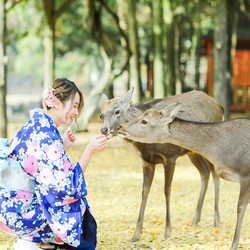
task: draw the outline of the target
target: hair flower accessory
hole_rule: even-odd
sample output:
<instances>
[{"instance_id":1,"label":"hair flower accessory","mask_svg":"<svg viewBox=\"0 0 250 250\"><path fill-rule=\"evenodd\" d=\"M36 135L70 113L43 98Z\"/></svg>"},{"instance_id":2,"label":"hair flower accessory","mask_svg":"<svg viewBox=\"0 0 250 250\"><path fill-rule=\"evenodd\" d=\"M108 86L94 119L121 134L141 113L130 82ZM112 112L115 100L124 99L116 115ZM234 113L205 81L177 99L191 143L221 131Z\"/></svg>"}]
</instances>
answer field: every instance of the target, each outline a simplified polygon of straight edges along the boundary
<instances>
[{"instance_id":1,"label":"hair flower accessory","mask_svg":"<svg viewBox=\"0 0 250 250\"><path fill-rule=\"evenodd\" d=\"M43 94L43 105L46 109L47 107L51 108L54 107L55 103L56 98L57 99L54 94L54 90L51 86L47 89L44 89Z\"/></svg>"}]
</instances>

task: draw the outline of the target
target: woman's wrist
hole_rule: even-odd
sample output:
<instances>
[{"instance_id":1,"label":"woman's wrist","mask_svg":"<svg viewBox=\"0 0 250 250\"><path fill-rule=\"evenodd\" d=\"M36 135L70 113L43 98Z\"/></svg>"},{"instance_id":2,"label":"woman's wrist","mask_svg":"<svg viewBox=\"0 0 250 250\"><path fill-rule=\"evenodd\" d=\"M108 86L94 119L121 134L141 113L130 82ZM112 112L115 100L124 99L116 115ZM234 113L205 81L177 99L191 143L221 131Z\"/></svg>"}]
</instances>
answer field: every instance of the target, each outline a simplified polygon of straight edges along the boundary
<instances>
[{"instance_id":1,"label":"woman's wrist","mask_svg":"<svg viewBox=\"0 0 250 250\"><path fill-rule=\"evenodd\" d=\"M82 169L83 173L84 173L87 167L92 156L94 152L89 144L85 147L85 149L79 161L79 163Z\"/></svg>"},{"instance_id":2,"label":"woman's wrist","mask_svg":"<svg viewBox=\"0 0 250 250\"><path fill-rule=\"evenodd\" d=\"M89 142L85 148L85 152L88 154L92 156L94 152L94 151L90 143Z\"/></svg>"}]
</instances>

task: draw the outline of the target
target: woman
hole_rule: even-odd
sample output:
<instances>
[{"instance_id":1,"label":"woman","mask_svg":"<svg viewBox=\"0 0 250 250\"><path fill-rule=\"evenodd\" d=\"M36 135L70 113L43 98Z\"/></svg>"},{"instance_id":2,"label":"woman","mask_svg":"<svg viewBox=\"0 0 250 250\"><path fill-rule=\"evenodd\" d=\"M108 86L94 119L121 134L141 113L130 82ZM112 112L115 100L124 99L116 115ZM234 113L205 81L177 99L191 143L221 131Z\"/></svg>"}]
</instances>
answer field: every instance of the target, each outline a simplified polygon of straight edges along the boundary
<instances>
[{"instance_id":1,"label":"woman","mask_svg":"<svg viewBox=\"0 0 250 250\"><path fill-rule=\"evenodd\" d=\"M83 107L83 98L81 93L74 82L63 78L55 80L51 89L46 91L43 96L43 102L44 110L41 109L30 112L31 119L26 123L12 140L10 147L12 150L11 157L17 161L26 174L22 181L25 184L26 190L9 190L5 188L0 188L0 227L4 230L10 233L14 233L20 237L15 246L15 250L50 248L55 246L45 243L63 244L62 248L73 249L95 249L96 245L96 223L91 213L90 208L85 197L87 193L84 178L84 174L93 153L103 151L107 146L107 138L102 135L97 135L92 138L76 164L72 165L71 160L65 151L75 142L75 137L69 130L64 135L62 139L57 128L62 125L70 126L73 121L77 118Z\"/></svg>"}]
</instances>

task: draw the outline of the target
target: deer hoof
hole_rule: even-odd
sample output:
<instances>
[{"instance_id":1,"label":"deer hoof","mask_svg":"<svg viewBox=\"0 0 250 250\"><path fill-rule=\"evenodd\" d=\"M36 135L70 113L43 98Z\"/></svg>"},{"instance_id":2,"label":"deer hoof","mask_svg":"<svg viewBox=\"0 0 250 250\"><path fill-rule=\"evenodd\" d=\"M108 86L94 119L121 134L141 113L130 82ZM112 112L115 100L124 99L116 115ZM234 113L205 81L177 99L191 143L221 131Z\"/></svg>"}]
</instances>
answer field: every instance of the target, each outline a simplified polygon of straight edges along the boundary
<instances>
[{"instance_id":1,"label":"deer hoof","mask_svg":"<svg viewBox=\"0 0 250 250\"><path fill-rule=\"evenodd\" d=\"M133 236L131 240L131 242L135 242L139 240L139 237L135 236Z\"/></svg>"}]
</instances>

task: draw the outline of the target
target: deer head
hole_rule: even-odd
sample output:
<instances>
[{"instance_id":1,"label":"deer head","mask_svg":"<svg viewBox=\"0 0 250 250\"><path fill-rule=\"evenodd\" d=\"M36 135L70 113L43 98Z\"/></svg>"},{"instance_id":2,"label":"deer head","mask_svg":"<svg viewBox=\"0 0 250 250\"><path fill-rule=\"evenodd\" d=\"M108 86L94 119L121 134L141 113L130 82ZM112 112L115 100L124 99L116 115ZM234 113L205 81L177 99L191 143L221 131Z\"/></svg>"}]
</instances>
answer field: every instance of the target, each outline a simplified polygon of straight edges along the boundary
<instances>
[{"instance_id":1,"label":"deer head","mask_svg":"<svg viewBox=\"0 0 250 250\"><path fill-rule=\"evenodd\" d=\"M101 133L105 135L109 138L113 136L117 135L117 132L120 127L121 124L127 121L127 112L130 106L130 104L134 88L132 88L122 97L116 97L112 99L109 100L107 96L104 94L102 94L99 104L101 113L100 116L101 119L103 124L101 129Z\"/></svg>"},{"instance_id":2,"label":"deer head","mask_svg":"<svg viewBox=\"0 0 250 250\"><path fill-rule=\"evenodd\" d=\"M182 106L179 102L174 102L164 108L160 110L150 109L144 112L141 116L136 119L129 122L125 123L119 128L118 133L119 137L125 138L144 143L166 143L166 139L164 139L162 134L160 128L164 127L164 138L166 135L166 129L168 129L168 125L174 120L180 110ZM168 130L169 134L172 133Z\"/></svg>"}]
</instances>

